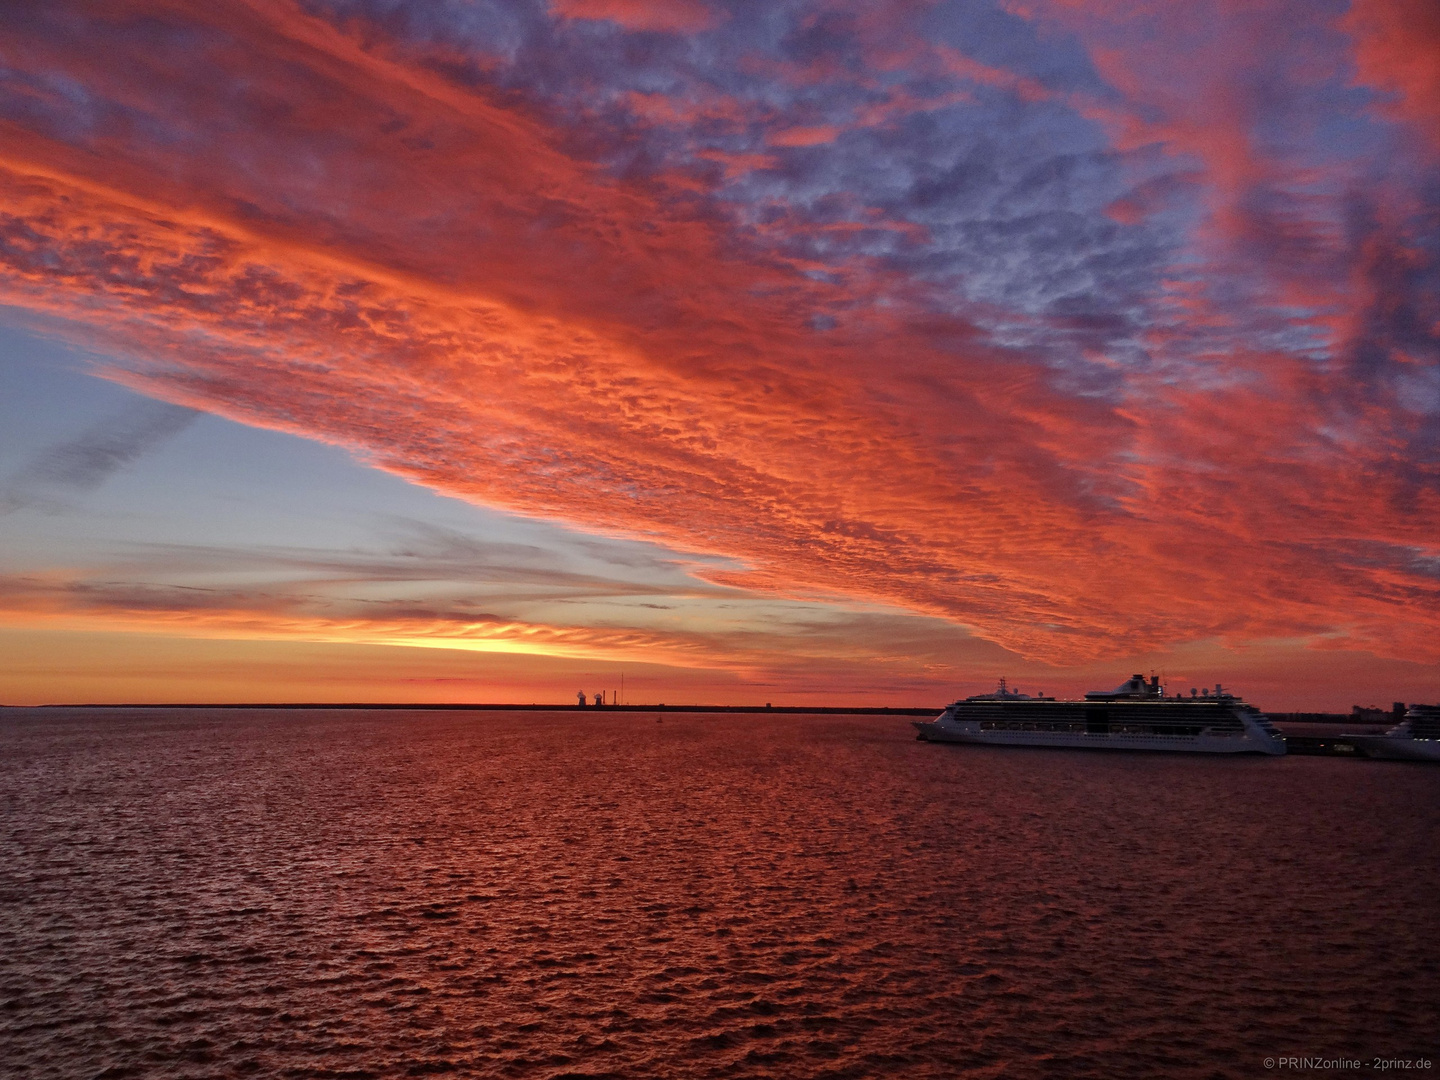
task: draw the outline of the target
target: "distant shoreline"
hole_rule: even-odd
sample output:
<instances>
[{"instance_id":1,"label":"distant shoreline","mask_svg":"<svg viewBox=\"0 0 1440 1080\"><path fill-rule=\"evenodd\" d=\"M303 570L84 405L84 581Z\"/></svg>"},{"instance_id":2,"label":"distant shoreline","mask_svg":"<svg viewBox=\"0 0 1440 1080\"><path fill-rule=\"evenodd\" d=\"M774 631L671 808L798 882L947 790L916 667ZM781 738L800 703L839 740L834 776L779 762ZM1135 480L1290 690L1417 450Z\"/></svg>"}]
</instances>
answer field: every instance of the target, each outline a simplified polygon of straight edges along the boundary
<instances>
[{"instance_id":1,"label":"distant shoreline","mask_svg":"<svg viewBox=\"0 0 1440 1080\"><path fill-rule=\"evenodd\" d=\"M935 716L944 707L748 706L699 705L669 705L665 704L580 706L568 704L363 703L54 703L31 706L0 706L0 708L147 709L231 709L311 710L512 711L557 711L583 713L638 713L651 712L702 713L854 714Z\"/></svg>"},{"instance_id":2,"label":"distant shoreline","mask_svg":"<svg viewBox=\"0 0 1440 1080\"><path fill-rule=\"evenodd\" d=\"M216 709L430 711L529 711L593 713L738 713L936 716L945 706L915 707L701 705L652 704L584 706L573 704L515 703L501 704L479 703L420 703L330 702L232 703L54 703L26 706L0 705L0 709L12 708L75 709ZM1357 719L1352 713L1266 712L1268 719L1280 724L1341 724L1374 726L1378 721Z\"/></svg>"}]
</instances>

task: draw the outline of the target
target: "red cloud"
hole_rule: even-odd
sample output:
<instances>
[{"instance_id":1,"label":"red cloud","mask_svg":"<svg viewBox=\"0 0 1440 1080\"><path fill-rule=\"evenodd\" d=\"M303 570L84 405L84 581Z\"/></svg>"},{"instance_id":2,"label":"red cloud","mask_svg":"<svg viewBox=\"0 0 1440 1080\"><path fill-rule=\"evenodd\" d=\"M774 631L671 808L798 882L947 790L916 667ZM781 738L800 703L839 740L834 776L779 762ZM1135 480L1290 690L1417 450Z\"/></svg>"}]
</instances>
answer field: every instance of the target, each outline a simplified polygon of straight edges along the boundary
<instances>
[{"instance_id":1,"label":"red cloud","mask_svg":"<svg viewBox=\"0 0 1440 1080\"><path fill-rule=\"evenodd\" d=\"M1364 83L1399 94L1392 107L1395 114L1411 123L1436 149L1440 149L1440 6L1429 0L1355 0L1341 24L1355 37L1357 74Z\"/></svg>"},{"instance_id":2,"label":"red cloud","mask_svg":"<svg viewBox=\"0 0 1440 1080\"><path fill-rule=\"evenodd\" d=\"M58 34L41 19L9 30L6 61L29 77L29 99L0 126L0 206L4 241L0 301L64 319L135 362L121 377L159 396L346 446L378 465L437 489L514 511L734 557L753 569L738 581L779 591L835 590L953 619L1024 655L1067 661L1202 638L1331 636L1403 657L1440 658L1432 522L1440 518L1433 468L1395 469L1423 419L1362 402L1350 407L1302 360L1264 349L1216 357L1209 386L1183 383L1161 362L1111 394L1075 392L1035 359L991 344L962 318L927 307L921 287L876 262L822 267L753 247L704 208L566 155L545 122L286 6L135 3L85 6L87 34ZM1253 155L1221 102L1211 119L1177 121L1171 129L1236 191L1273 166ZM1223 321L1235 310L1176 287L1176 319ZM52 101L55 72L85 91L85 110ZM1164 324L1150 332L1155 355L1168 356Z\"/></svg>"},{"instance_id":3,"label":"red cloud","mask_svg":"<svg viewBox=\"0 0 1440 1080\"><path fill-rule=\"evenodd\" d=\"M817 145L834 140L842 132L839 127L831 125L808 127L794 127L775 133L769 140L771 145L783 147L804 147Z\"/></svg>"},{"instance_id":4,"label":"red cloud","mask_svg":"<svg viewBox=\"0 0 1440 1080\"><path fill-rule=\"evenodd\" d=\"M715 14L706 5L695 0L551 0L551 9L562 17L574 19L609 20L631 30L641 30L684 33L707 29L715 23Z\"/></svg>"}]
</instances>

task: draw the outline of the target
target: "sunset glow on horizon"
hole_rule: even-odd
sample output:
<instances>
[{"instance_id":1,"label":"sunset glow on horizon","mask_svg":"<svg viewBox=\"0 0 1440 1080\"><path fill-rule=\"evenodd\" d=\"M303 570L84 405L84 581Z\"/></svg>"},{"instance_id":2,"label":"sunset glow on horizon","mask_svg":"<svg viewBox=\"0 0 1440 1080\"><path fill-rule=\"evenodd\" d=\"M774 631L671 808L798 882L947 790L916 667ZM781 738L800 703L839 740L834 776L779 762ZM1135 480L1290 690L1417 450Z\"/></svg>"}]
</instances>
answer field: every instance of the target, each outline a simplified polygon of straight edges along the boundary
<instances>
[{"instance_id":1,"label":"sunset glow on horizon","mask_svg":"<svg viewBox=\"0 0 1440 1080\"><path fill-rule=\"evenodd\" d=\"M17 658L0 677L0 701L549 701L629 683L632 701L928 705L1011 678L1063 694L1109 685L1144 667L1183 687L1223 682L1273 710L1440 699L1440 8L1423 0L1128 5L1081 0L754 4L675 0L396 3L390 0L56 0L10 4L0 22L0 409L0 634Z\"/></svg>"}]
</instances>

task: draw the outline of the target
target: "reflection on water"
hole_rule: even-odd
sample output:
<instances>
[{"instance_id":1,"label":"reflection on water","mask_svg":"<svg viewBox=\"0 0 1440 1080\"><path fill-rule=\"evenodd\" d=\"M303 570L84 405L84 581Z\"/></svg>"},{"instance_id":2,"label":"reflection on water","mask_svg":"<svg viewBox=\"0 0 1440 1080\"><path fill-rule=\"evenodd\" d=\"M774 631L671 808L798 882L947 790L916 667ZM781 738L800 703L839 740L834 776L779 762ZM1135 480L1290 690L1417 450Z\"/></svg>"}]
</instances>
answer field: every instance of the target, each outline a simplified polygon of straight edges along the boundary
<instances>
[{"instance_id":1,"label":"reflection on water","mask_svg":"<svg viewBox=\"0 0 1440 1080\"><path fill-rule=\"evenodd\" d=\"M1433 899L1440 894L1440 769L1317 758L1243 759L953 747L916 743L905 718L532 713L7 710L0 718L0 1056L15 1077L498 1075L508 1077L1257 1076L1266 1055L1438 1056L1440 960Z\"/></svg>"}]
</instances>

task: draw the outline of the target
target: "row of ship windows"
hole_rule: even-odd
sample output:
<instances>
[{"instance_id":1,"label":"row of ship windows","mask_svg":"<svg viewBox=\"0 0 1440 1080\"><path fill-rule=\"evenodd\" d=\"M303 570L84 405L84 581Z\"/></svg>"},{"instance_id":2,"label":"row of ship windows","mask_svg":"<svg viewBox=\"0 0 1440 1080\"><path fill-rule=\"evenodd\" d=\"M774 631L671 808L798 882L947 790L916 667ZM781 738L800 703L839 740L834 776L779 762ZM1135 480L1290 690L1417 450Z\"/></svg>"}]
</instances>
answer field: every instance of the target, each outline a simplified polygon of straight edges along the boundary
<instances>
[{"instance_id":1,"label":"row of ship windows","mask_svg":"<svg viewBox=\"0 0 1440 1080\"><path fill-rule=\"evenodd\" d=\"M983 731L1035 731L1080 734L1110 734L1175 736L1190 737L1198 736L1203 731L1215 734L1226 734L1230 732L1197 726L1169 725L1108 724L1103 726L1088 726L1083 723L1055 723L1008 721L982 721L979 729ZM1239 731L1238 725L1234 730Z\"/></svg>"}]
</instances>

